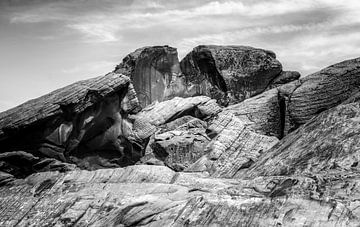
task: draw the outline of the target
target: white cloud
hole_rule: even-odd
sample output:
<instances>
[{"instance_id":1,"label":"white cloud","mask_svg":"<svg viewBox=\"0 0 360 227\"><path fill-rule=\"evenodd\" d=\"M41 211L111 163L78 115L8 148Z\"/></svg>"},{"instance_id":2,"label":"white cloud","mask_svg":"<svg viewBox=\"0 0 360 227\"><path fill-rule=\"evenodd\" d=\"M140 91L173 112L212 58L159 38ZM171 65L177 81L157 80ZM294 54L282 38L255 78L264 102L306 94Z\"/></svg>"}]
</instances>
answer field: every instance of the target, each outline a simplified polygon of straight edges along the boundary
<instances>
[{"instance_id":1,"label":"white cloud","mask_svg":"<svg viewBox=\"0 0 360 227\"><path fill-rule=\"evenodd\" d=\"M100 23L80 23L76 24L70 24L67 26L78 31L84 34L85 35L85 39L83 39L87 42L112 42L119 41L120 37L116 35L117 30L118 32L118 27L112 24Z\"/></svg>"},{"instance_id":2,"label":"white cloud","mask_svg":"<svg viewBox=\"0 0 360 227\"><path fill-rule=\"evenodd\" d=\"M96 62L92 62L80 65L75 66L71 68L64 69L63 68L62 73L69 74L77 74L82 73L98 75L103 74L106 72L109 72L113 70L118 62L102 61L98 61Z\"/></svg>"}]
</instances>

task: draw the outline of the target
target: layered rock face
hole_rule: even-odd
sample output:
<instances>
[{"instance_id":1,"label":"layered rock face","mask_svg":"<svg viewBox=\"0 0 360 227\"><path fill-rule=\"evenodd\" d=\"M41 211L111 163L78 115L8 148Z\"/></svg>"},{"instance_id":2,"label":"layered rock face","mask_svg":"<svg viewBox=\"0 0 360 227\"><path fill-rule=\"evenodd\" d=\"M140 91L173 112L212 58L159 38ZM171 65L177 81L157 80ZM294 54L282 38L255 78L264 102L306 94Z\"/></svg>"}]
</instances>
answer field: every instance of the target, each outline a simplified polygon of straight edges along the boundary
<instances>
[{"instance_id":1,"label":"layered rock face","mask_svg":"<svg viewBox=\"0 0 360 227\"><path fill-rule=\"evenodd\" d=\"M180 63L182 72L185 76L188 88L190 94L198 95L200 94L209 96L218 100L222 105L235 104L264 91L271 81L281 73L282 69L281 63L276 59L276 55L270 51L243 46L213 46L199 46L193 49Z\"/></svg>"},{"instance_id":2,"label":"layered rock face","mask_svg":"<svg viewBox=\"0 0 360 227\"><path fill-rule=\"evenodd\" d=\"M360 65L359 59L344 61L303 78L296 72L283 70L272 52L246 47L199 46L182 61L183 76L177 73L174 48L166 47L144 47L127 56L114 73L73 84L0 114L0 226L358 226L360 219L359 161ZM135 89L158 89L154 100L143 99L141 111ZM166 78L159 84L151 82L145 85L141 82L144 78Z\"/></svg>"},{"instance_id":3,"label":"layered rock face","mask_svg":"<svg viewBox=\"0 0 360 227\"><path fill-rule=\"evenodd\" d=\"M122 62L116 67L114 72L121 73L130 77L132 81L140 103L143 108L155 101L162 101L175 96L181 96L181 92L184 90L181 75L177 51L175 48L167 46L154 46L152 47L144 47L136 50L125 57Z\"/></svg>"},{"instance_id":4,"label":"layered rock face","mask_svg":"<svg viewBox=\"0 0 360 227\"><path fill-rule=\"evenodd\" d=\"M63 162L74 162L85 168L94 168L108 166L116 167L130 164L136 161L139 157L132 157L135 153L128 150L132 145L123 138L126 128L127 114L139 112L139 106L136 95L129 78L120 74L111 73L104 76L78 82L23 104L0 114L0 146L2 152L24 151L38 158L53 158ZM114 158L114 163L108 162Z\"/></svg>"},{"instance_id":5,"label":"layered rock face","mask_svg":"<svg viewBox=\"0 0 360 227\"><path fill-rule=\"evenodd\" d=\"M359 90L360 84L360 58L348 60L330 66L320 71L300 79L300 81L296 86L292 92L291 90L289 106L290 116L294 124L302 124L321 112L337 105L348 98L353 94Z\"/></svg>"}]
</instances>

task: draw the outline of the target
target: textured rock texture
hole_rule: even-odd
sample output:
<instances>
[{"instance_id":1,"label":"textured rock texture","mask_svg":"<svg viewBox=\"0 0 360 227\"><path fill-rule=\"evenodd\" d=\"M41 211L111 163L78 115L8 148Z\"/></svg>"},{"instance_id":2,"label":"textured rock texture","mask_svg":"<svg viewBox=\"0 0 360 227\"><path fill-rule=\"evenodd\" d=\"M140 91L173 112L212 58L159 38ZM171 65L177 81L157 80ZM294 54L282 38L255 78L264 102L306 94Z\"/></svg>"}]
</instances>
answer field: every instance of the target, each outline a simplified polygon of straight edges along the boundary
<instances>
[{"instance_id":1,"label":"textured rock texture","mask_svg":"<svg viewBox=\"0 0 360 227\"><path fill-rule=\"evenodd\" d=\"M139 107L135 92L128 77L113 72L104 76L78 82L38 98L29 101L19 106L4 112L0 113L0 142L1 152L10 152L18 150L25 151L37 157L44 158L53 158L65 162L74 162L85 168L92 168L92 166L105 167L112 167L125 165L135 162L138 157L129 157L135 154L127 149L130 145L123 137L128 114L139 112ZM92 161L101 163L93 165ZM113 159L114 163L106 163Z\"/></svg>"},{"instance_id":2,"label":"textured rock texture","mask_svg":"<svg viewBox=\"0 0 360 227\"><path fill-rule=\"evenodd\" d=\"M114 72L125 74L130 77L136 91L141 106L144 107L155 101L162 101L173 97L176 95L181 97L181 93L184 89L184 83L181 75L179 62L176 48L165 46L153 46L151 47L146 47L140 48L131 53L124 58L121 64L116 67Z\"/></svg>"},{"instance_id":3,"label":"textured rock texture","mask_svg":"<svg viewBox=\"0 0 360 227\"><path fill-rule=\"evenodd\" d=\"M275 136L281 138L283 134L284 126L284 116L285 106L281 103L282 101L279 97L279 92L276 88L264 92L258 95L251 98L247 99L242 102L238 104L232 105L224 109L224 112L230 112L236 116L239 120L245 124L247 128L257 133L270 136Z\"/></svg>"},{"instance_id":4,"label":"textured rock texture","mask_svg":"<svg viewBox=\"0 0 360 227\"><path fill-rule=\"evenodd\" d=\"M355 173L344 176L328 174L319 179L313 176L275 177L259 177L249 180L232 180L208 178L201 174L185 173L176 173L166 167L156 166L133 166L122 169L111 169L92 171L74 171L66 173L50 172L40 173L30 176L24 180L17 180L6 186L0 187L0 226L7 226L277 226L358 226L360 215L359 201L360 191L356 186L359 181L359 175Z\"/></svg>"},{"instance_id":5,"label":"textured rock texture","mask_svg":"<svg viewBox=\"0 0 360 227\"><path fill-rule=\"evenodd\" d=\"M360 104L356 102L338 106L322 113L305 124L298 129L287 136L278 144L261 157L249 171L249 176L270 175L284 175L297 174L318 173L336 170L358 170L360 158L359 148L360 108Z\"/></svg>"},{"instance_id":6,"label":"textured rock texture","mask_svg":"<svg viewBox=\"0 0 360 227\"><path fill-rule=\"evenodd\" d=\"M348 60L330 66L324 69L311 75L301 78L297 88L290 94L289 109L292 121L297 125L302 124L321 112L337 105L348 98L355 92L359 91L360 81L360 58Z\"/></svg>"},{"instance_id":7,"label":"textured rock texture","mask_svg":"<svg viewBox=\"0 0 360 227\"><path fill-rule=\"evenodd\" d=\"M160 128L154 136L152 141L149 144L152 154L148 155L150 158L154 157L163 162L167 166L176 171L182 171L196 161L203 155L205 154L206 149L206 145L210 142L210 138L206 134L207 123L201 120L188 115L187 115L169 123ZM144 159L148 162L148 156Z\"/></svg>"},{"instance_id":8,"label":"textured rock texture","mask_svg":"<svg viewBox=\"0 0 360 227\"><path fill-rule=\"evenodd\" d=\"M264 91L271 81L281 73L282 67L280 63L276 58L275 54L270 51L243 46L206 46L202 45L194 48L180 63L181 70L186 79L188 93L194 95L206 95L216 99L223 105L234 104L242 101L247 98L254 96Z\"/></svg>"},{"instance_id":9,"label":"textured rock texture","mask_svg":"<svg viewBox=\"0 0 360 227\"><path fill-rule=\"evenodd\" d=\"M146 120L153 125L158 126L172 121L176 119L186 115L190 115L199 118L204 118L214 116L222 110L220 106L215 102L217 101L205 96L198 96L185 98L176 97L170 100L150 105L145 108L133 118L138 119Z\"/></svg>"},{"instance_id":10,"label":"textured rock texture","mask_svg":"<svg viewBox=\"0 0 360 227\"><path fill-rule=\"evenodd\" d=\"M201 172L205 171L214 177L237 178L241 177L245 169L249 168L252 164L256 162L261 153L264 153L278 142L278 138L263 135L256 133L251 130L247 129L246 124L230 112L221 112L207 129L209 137L213 138L206 148L207 154L202 157L187 169L188 172Z\"/></svg>"}]
</instances>

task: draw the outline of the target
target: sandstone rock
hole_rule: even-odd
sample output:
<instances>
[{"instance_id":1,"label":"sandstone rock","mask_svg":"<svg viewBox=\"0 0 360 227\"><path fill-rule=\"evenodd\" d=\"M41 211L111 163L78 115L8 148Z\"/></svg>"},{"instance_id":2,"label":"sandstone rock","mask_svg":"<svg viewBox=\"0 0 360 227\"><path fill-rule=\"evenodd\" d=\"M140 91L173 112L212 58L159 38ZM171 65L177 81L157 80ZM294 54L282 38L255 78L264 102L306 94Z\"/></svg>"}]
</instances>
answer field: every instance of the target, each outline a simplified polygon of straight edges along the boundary
<instances>
[{"instance_id":1,"label":"sandstone rock","mask_svg":"<svg viewBox=\"0 0 360 227\"><path fill-rule=\"evenodd\" d=\"M17 181L11 186L0 187L0 226L27 226L31 225L44 226L114 226L118 225L129 226L270 226L278 225L285 226L305 226L311 224L317 226L357 226L359 222L360 212L358 199L360 195L360 190L356 186L359 181L359 174L335 175L328 174L322 179L310 176L282 177L283 176L260 177L249 180L232 180L208 178L201 174L185 173L176 173L165 167L155 166L133 166L121 169L112 169L92 171L74 171L65 173L51 172L40 173L30 176L23 181Z\"/></svg>"},{"instance_id":2,"label":"sandstone rock","mask_svg":"<svg viewBox=\"0 0 360 227\"><path fill-rule=\"evenodd\" d=\"M206 145L210 142L210 137L209 139L205 132L205 128L194 128L187 130L181 130L181 129L170 131L155 135L154 141L151 145L154 154L156 158L163 161L168 166L173 169L177 171L181 171L188 167L205 154L205 149Z\"/></svg>"},{"instance_id":3,"label":"sandstone rock","mask_svg":"<svg viewBox=\"0 0 360 227\"><path fill-rule=\"evenodd\" d=\"M270 82L281 73L282 67L280 63L276 58L275 54L270 51L243 46L204 46L202 45L194 48L180 63L181 70L186 79L188 94L193 95L206 95L218 100L222 105L234 104L242 101L247 98L254 96L264 91Z\"/></svg>"},{"instance_id":4,"label":"sandstone rock","mask_svg":"<svg viewBox=\"0 0 360 227\"><path fill-rule=\"evenodd\" d=\"M188 115L194 116L200 118L204 118L214 116L221 111L221 107L218 106L215 101L205 96L197 96L195 97L184 98L176 97L170 100L164 101L159 103L155 103L145 108L134 117L136 122L137 119L145 120L151 124L157 126L170 122L174 120L183 116Z\"/></svg>"},{"instance_id":5,"label":"sandstone rock","mask_svg":"<svg viewBox=\"0 0 360 227\"><path fill-rule=\"evenodd\" d=\"M238 104L233 105L229 106L222 111L225 112L230 112L237 117L245 124L246 128L263 135L272 136L277 136L280 140L283 135L285 115L284 113L285 109L285 104L283 104L281 99L279 99L279 91L275 88L248 99Z\"/></svg>"},{"instance_id":6,"label":"sandstone rock","mask_svg":"<svg viewBox=\"0 0 360 227\"><path fill-rule=\"evenodd\" d=\"M322 113L305 124L284 138L274 147L262 155L260 159L251 167L247 174L251 177L255 176L270 175L281 175L304 174L310 173L315 174L336 170L343 171L358 170L360 159L359 149L360 108L360 104L356 102L337 106Z\"/></svg>"},{"instance_id":7,"label":"sandstone rock","mask_svg":"<svg viewBox=\"0 0 360 227\"><path fill-rule=\"evenodd\" d=\"M277 138L259 134L247 129L246 124L230 112L221 112L208 128L208 133L209 137L214 138L208 145L207 149L207 154L202 157L187 169L188 172L207 172L214 177L237 178L241 177L244 170L256 162L261 153L264 153L278 142Z\"/></svg>"},{"instance_id":8,"label":"sandstone rock","mask_svg":"<svg viewBox=\"0 0 360 227\"><path fill-rule=\"evenodd\" d=\"M133 83L139 99L141 106L144 107L155 101L162 101L173 97L176 95L181 96L181 92L183 84L176 48L165 46L154 46L152 47L146 47L140 48L131 53L124 58L122 63L117 66L114 72L122 73L130 77Z\"/></svg>"},{"instance_id":9,"label":"sandstone rock","mask_svg":"<svg viewBox=\"0 0 360 227\"><path fill-rule=\"evenodd\" d=\"M358 91L360 84L360 58L348 60L330 66L320 71L300 79L300 85L294 90L290 96L289 109L292 120L295 124L299 125L304 123L321 112L337 105L349 98L353 93Z\"/></svg>"},{"instance_id":10,"label":"sandstone rock","mask_svg":"<svg viewBox=\"0 0 360 227\"><path fill-rule=\"evenodd\" d=\"M130 145L125 142L124 136L127 122L127 115L135 113L139 111L139 106L129 78L120 74L111 73L104 76L77 82L73 84L57 90L36 99L31 100L19 106L4 112L0 114L0 145L3 152L10 152L16 150L25 150L39 157L43 157L54 158L63 162L68 162L71 160L70 156L74 156L83 157L92 152L101 156L105 151L112 151L113 156L109 155L105 158L122 158L126 152L132 152L126 148Z\"/></svg>"}]
</instances>

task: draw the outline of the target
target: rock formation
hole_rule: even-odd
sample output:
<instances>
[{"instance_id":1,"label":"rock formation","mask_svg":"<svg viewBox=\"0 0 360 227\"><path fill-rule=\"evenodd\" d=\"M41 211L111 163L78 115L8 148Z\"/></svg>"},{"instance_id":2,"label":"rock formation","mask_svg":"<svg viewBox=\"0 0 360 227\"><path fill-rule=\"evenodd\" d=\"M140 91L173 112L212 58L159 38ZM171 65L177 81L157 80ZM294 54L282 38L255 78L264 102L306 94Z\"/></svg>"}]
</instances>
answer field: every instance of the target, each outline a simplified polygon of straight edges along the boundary
<instances>
[{"instance_id":1,"label":"rock formation","mask_svg":"<svg viewBox=\"0 0 360 227\"><path fill-rule=\"evenodd\" d=\"M23 104L0 114L0 226L358 226L360 222L359 186L360 178L359 162L360 92L360 58L344 61L305 77L294 71L283 71L273 52L241 46L198 46L178 64L176 49L166 46L140 48L127 56L114 72L101 77L78 82Z\"/></svg>"},{"instance_id":2,"label":"rock formation","mask_svg":"<svg viewBox=\"0 0 360 227\"><path fill-rule=\"evenodd\" d=\"M23 180L14 180L11 185L0 187L0 226L9 226L139 226L272 226L276 225L287 226L358 226L360 212L358 199L360 192L356 186L360 179L358 174L349 174L345 176L328 174L320 176L284 176L259 177L251 179L232 180L217 178L209 178L202 174L186 173L177 173L163 166L149 166L140 165L121 168L92 171L80 170L65 173L51 172L40 173L32 175Z\"/></svg>"},{"instance_id":3,"label":"rock formation","mask_svg":"<svg viewBox=\"0 0 360 227\"><path fill-rule=\"evenodd\" d=\"M0 146L2 152L25 151L39 158L54 158L63 162L74 162L85 168L110 166L114 167L126 165L137 161L138 157L128 157L128 155L133 156L134 152L129 153L126 148L132 145L125 142L121 138L124 132L128 114L139 112L137 99L129 78L119 74L111 73L104 76L78 82L60 89L36 99L31 100L21 105L0 114ZM108 163L108 161L115 158L114 163ZM91 163L92 161L101 163Z\"/></svg>"},{"instance_id":4,"label":"rock formation","mask_svg":"<svg viewBox=\"0 0 360 227\"><path fill-rule=\"evenodd\" d=\"M140 48L131 53L124 58L121 64L116 67L114 72L121 73L130 77L132 81L140 103L143 108L155 101L161 101L177 96L181 96L181 91L184 90L181 75L179 62L176 49L168 46L154 46L152 47L146 47Z\"/></svg>"},{"instance_id":5,"label":"rock formation","mask_svg":"<svg viewBox=\"0 0 360 227\"><path fill-rule=\"evenodd\" d=\"M217 99L222 105L235 104L264 91L271 81L281 73L282 69L281 63L276 59L276 55L270 51L243 46L204 46L202 45L194 48L180 63L182 72L185 76L188 89L190 94L197 95L205 95Z\"/></svg>"}]
</instances>

